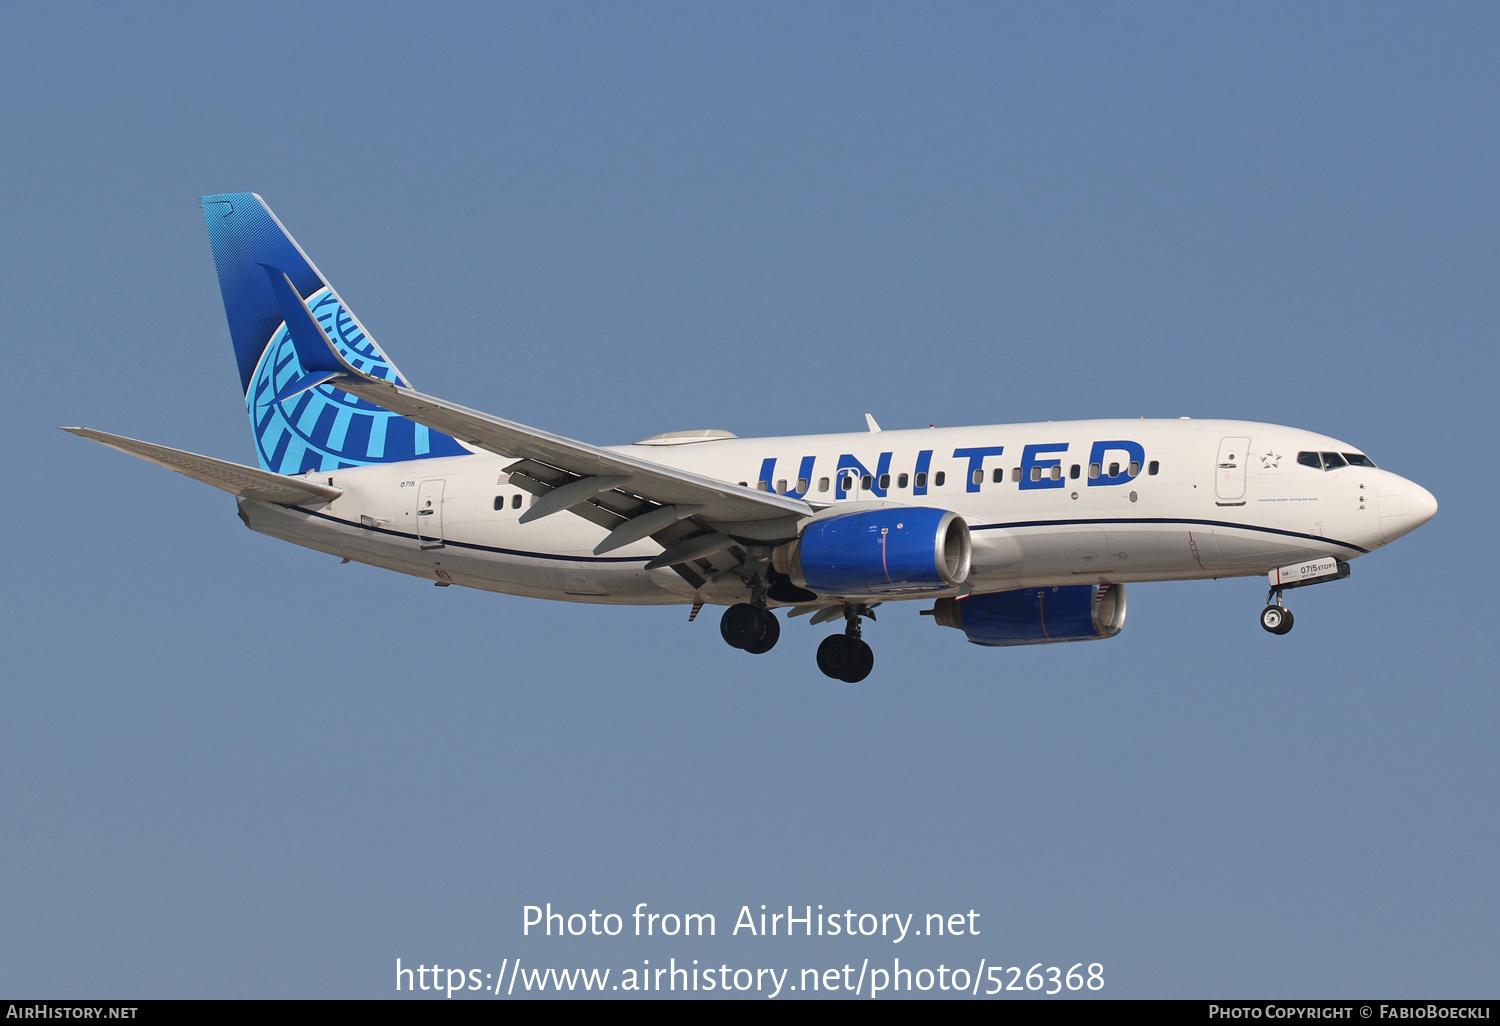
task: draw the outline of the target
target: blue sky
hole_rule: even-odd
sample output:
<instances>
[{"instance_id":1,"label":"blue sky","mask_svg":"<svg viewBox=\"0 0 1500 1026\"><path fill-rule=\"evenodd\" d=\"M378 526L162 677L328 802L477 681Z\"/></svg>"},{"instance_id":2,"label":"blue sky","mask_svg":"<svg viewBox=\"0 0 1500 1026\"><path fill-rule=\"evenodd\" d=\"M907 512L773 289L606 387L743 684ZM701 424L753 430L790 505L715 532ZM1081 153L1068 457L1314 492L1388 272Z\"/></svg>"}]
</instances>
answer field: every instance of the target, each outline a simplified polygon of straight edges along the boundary
<instances>
[{"instance_id":1,"label":"blue sky","mask_svg":"<svg viewBox=\"0 0 1500 1026\"><path fill-rule=\"evenodd\" d=\"M0 993L63 996L379 996L392 992L394 961L496 969L502 958L618 968L671 958L802 968L901 955L931 965L1103 962L1111 996L1492 996L1497 989L1496 648L1490 440L1495 436L1499 19L1492 5L578 5L272 6L9 6L0 17L0 324L9 365L5 465L20 515L3 553L6 672L0 690ZM886 427L1122 416L1222 416L1291 424L1343 438L1437 494L1441 513L1411 538L1356 562L1350 580L1296 594L1297 630L1275 639L1255 624L1264 593L1253 580L1131 586L1129 626L1111 642L984 651L901 606L880 611L876 672L857 688L828 682L811 665L821 630L790 622L773 654L746 658L680 609L595 609L433 587L246 533L223 494L55 431L77 423L250 463L254 456L197 197L242 189L261 193L405 371L423 390L574 437L614 444L677 428L723 427L742 435L858 430L868 410ZM549 902L562 909L714 911L725 928L744 903L909 913L979 910L984 933L907 950L840 940L681 942L521 938L521 906Z\"/></svg>"}]
</instances>

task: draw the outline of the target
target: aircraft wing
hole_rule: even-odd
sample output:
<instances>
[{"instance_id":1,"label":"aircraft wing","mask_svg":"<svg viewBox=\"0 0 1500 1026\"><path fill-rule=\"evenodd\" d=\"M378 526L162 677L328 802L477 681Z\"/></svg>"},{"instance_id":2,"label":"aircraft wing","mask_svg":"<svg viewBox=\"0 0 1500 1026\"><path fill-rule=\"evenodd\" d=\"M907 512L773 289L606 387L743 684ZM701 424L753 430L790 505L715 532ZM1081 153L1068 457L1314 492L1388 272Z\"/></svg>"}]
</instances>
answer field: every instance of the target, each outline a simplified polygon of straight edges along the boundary
<instances>
[{"instance_id":1,"label":"aircraft wing","mask_svg":"<svg viewBox=\"0 0 1500 1026\"><path fill-rule=\"evenodd\" d=\"M711 526L794 519L813 515L814 507L798 499L735 485L546 432L451 403L370 374L348 362L336 348L287 276L278 269L264 264L305 376L282 389L278 402L320 384L330 385L481 449L519 460L507 469L513 483L541 497L521 518L524 523L566 509L608 529L611 533L594 551L602 553L649 536L670 549L692 536L698 547L707 544L688 520Z\"/></svg>"},{"instance_id":2,"label":"aircraft wing","mask_svg":"<svg viewBox=\"0 0 1500 1026\"><path fill-rule=\"evenodd\" d=\"M469 409L383 380L351 376L329 382L336 387L475 446L522 461L509 472L530 475L553 487L587 477L613 486L596 494L605 495L615 492L637 496L658 504L699 507L694 515L715 522L757 521L812 515L813 508L798 499L731 484L550 433ZM546 473L547 467L564 473L570 481Z\"/></svg>"},{"instance_id":3,"label":"aircraft wing","mask_svg":"<svg viewBox=\"0 0 1500 1026\"><path fill-rule=\"evenodd\" d=\"M329 502L341 495L343 490L313 482L100 431L79 427L64 427L60 429L167 468L241 497L288 505Z\"/></svg>"}]
</instances>

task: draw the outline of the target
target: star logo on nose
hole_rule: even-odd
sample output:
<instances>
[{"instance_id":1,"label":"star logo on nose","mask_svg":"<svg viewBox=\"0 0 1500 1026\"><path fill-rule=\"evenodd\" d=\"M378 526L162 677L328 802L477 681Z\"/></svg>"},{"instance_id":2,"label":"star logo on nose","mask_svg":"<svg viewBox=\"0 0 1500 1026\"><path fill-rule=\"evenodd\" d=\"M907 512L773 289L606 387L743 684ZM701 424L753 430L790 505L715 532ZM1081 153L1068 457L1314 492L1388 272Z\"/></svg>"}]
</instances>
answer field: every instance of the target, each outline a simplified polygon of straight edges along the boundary
<instances>
[{"instance_id":1,"label":"star logo on nose","mask_svg":"<svg viewBox=\"0 0 1500 1026\"><path fill-rule=\"evenodd\" d=\"M1269 452L1261 455L1262 469L1268 469L1279 468L1279 462L1282 457L1274 452Z\"/></svg>"}]
</instances>

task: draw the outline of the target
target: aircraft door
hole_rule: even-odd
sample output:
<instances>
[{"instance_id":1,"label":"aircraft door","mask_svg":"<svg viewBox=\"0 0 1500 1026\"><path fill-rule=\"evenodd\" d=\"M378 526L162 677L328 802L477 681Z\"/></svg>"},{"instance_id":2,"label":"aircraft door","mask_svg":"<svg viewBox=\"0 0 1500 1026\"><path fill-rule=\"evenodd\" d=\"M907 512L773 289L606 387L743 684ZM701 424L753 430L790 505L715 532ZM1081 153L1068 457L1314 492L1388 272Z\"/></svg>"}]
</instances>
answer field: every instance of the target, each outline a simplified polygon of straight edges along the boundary
<instances>
[{"instance_id":1,"label":"aircraft door","mask_svg":"<svg viewBox=\"0 0 1500 1026\"><path fill-rule=\"evenodd\" d=\"M422 481L417 492L416 531L421 549L426 549L442 547L444 543L442 506L445 481L441 479Z\"/></svg>"},{"instance_id":2,"label":"aircraft door","mask_svg":"<svg viewBox=\"0 0 1500 1026\"><path fill-rule=\"evenodd\" d=\"M1244 505L1246 492L1246 471L1247 455L1250 439L1246 437L1230 436L1221 440L1215 465L1215 488L1217 505Z\"/></svg>"}]
</instances>

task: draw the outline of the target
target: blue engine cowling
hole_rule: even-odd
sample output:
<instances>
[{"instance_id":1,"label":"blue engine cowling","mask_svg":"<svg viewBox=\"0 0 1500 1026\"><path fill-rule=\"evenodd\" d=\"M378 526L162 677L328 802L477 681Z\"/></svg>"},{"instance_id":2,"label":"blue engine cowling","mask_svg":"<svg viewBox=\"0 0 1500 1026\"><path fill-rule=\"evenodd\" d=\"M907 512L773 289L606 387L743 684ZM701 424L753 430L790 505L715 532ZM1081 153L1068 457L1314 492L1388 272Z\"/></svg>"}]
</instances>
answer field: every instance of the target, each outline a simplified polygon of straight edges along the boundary
<instances>
[{"instance_id":1,"label":"blue engine cowling","mask_svg":"<svg viewBox=\"0 0 1500 1026\"><path fill-rule=\"evenodd\" d=\"M1113 637L1123 628L1126 612L1126 596L1124 584L1078 585L1032 588L969 596L963 599L940 598L931 613L940 625L963 630L971 643L994 647L1055 643Z\"/></svg>"},{"instance_id":2,"label":"blue engine cowling","mask_svg":"<svg viewBox=\"0 0 1500 1026\"><path fill-rule=\"evenodd\" d=\"M796 541L778 548L773 555L775 569L788 575L796 585L821 594L847 596L908 594L945 590L961 585L968 577L972 551L969 531L963 518L950 511L926 507L886 507L824 517L810 522Z\"/></svg>"}]
</instances>

